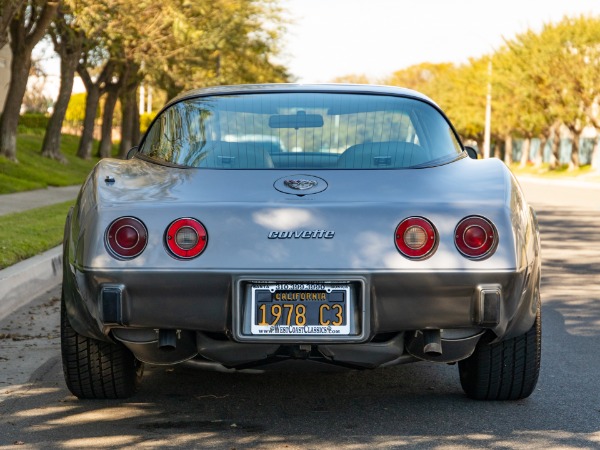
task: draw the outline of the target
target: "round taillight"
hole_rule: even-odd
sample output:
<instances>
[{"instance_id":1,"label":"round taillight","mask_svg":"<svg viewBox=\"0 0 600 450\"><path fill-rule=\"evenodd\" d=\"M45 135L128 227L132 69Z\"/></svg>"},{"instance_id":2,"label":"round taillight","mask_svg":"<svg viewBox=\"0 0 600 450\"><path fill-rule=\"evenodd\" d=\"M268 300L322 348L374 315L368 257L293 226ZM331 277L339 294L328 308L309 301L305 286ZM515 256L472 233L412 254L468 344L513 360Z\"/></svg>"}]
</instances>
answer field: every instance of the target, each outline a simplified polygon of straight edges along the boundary
<instances>
[{"instance_id":1,"label":"round taillight","mask_svg":"<svg viewBox=\"0 0 600 450\"><path fill-rule=\"evenodd\" d=\"M188 259L193 258L201 254L204 250L207 244L207 232L203 225L195 219L191 218L180 218L171 223L167 229L165 238L167 247L173 255L179 258Z\"/></svg>"},{"instance_id":2,"label":"round taillight","mask_svg":"<svg viewBox=\"0 0 600 450\"><path fill-rule=\"evenodd\" d=\"M122 217L113 221L106 230L105 240L108 248L113 256L120 259L128 259L135 258L143 252L147 244L148 234L146 227L139 219L132 217Z\"/></svg>"},{"instance_id":3,"label":"round taillight","mask_svg":"<svg viewBox=\"0 0 600 450\"><path fill-rule=\"evenodd\" d=\"M397 227L395 233L395 242L398 250L405 256L411 259L422 259L431 255L435 250L438 240L436 230L432 223L425 219L420 217L409 217L401 222Z\"/></svg>"},{"instance_id":4,"label":"round taillight","mask_svg":"<svg viewBox=\"0 0 600 450\"><path fill-rule=\"evenodd\" d=\"M494 252L497 242L497 233L495 228L489 220L479 216L470 216L462 220L456 228L455 235L455 243L457 248L464 256L474 259L480 259L489 256Z\"/></svg>"}]
</instances>

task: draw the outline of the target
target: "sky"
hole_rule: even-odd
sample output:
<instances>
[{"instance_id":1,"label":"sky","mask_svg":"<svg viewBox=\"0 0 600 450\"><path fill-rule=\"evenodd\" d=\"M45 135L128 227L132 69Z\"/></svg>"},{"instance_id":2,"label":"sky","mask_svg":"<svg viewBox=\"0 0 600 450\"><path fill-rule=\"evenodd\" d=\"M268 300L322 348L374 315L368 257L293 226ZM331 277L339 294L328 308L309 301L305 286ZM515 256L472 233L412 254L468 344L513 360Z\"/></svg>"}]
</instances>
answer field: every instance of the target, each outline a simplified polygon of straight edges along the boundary
<instances>
[{"instance_id":1,"label":"sky","mask_svg":"<svg viewBox=\"0 0 600 450\"><path fill-rule=\"evenodd\" d=\"M423 62L467 62L469 57L480 57L502 46L504 38L509 39L529 29L540 31L544 23L557 22L565 16L588 14L600 16L600 0L352 0L279 0L289 22L284 33L282 62L288 66L296 81L303 83L331 82L335 77L351 74L365 74L372 83L378 83L395 71ZM45 93L54 98L59 83L59 62L56 55L48 65L49 75ZM85 92L84 85L77 79L74 92Z\"/></svg>"},{"instance_id":2,"label":"sky","mask_svg":"<svg viewBox=\"0 0 600 450\"><path fill-rule=\"evenodd\" d=\"M469 57L480 57L502 46L504 38L509 39L529 29L540 31L544 23L560 21L565 15L574 16L585 14L600 16L600 0L341 0L280 0L282 6L288 10L288 16L292 23L287 26L283 60L300 83L329 82L335 77L351 74L364 74L374 83L396 71L423 62L467 62Z\"/></svg>"}]
</instances>

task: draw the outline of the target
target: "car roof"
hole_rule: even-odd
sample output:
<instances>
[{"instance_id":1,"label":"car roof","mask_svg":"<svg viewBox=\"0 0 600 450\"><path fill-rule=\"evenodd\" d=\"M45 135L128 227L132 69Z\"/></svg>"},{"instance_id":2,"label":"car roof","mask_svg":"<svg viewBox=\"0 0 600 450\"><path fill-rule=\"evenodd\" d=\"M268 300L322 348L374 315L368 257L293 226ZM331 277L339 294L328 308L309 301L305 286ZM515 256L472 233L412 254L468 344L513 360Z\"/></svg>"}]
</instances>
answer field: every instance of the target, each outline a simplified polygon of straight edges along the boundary
<instances>
[{"instance_id":1,"label":"car roof","mask_svg":"<svg viewBox=\"0 0 600 450\"><path fill-rule=\"evenodd\" d=\"M182 93L169 101L165 107L189 98L211 95L222 95L264 93L304 92L317 93L349 93L362 94L391 95L416 98L434 105L439 109L439 107L433 100L419 92L410 89L392 86L357 84L313 84L275 83L273 84L256 84L234 85L217 86L191 90Z\"/></svg>"}]
</instances>

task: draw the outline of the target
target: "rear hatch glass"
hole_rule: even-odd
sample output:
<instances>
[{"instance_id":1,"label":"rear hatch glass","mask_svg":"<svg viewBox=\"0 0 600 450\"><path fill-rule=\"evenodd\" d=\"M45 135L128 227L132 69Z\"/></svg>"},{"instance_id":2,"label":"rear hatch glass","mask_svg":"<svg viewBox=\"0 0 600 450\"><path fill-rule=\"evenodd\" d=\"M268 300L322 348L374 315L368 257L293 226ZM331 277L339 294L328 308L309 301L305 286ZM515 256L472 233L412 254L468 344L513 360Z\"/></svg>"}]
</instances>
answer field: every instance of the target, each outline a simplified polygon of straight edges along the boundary
<instances>
[{"instance_id":1,"label":"rear hatch glass","mask_svg":"<svg viewBox=\"0 0 600 450\"><path fill-rule=\"evenodd\" d=\"M430 104L413 98L349 93L261 93L190 98L171 105L156 118L143 140L139 153L150 159L180 166L211 169L399 169L426 167L457 158L462 149L452 128L444 116Z\"/></svg>"}]
</instances>

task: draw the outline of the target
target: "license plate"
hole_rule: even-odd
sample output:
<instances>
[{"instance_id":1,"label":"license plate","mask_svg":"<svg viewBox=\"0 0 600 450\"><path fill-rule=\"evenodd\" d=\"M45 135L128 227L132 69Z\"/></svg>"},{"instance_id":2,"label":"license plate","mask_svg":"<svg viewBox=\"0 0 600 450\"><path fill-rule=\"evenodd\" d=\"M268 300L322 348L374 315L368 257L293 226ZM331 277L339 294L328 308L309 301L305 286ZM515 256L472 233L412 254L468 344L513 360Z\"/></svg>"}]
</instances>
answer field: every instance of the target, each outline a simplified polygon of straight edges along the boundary
<instances>
[{"instance_id":1,"label":"license plate","mask_svg":"<svg viewBox=\"0 0 600 450\"><path fill-rule=\"evenodd\" d=\"M257 335L348 335L350 331L350 286L346 284L292 283L268 284L252 284L251 304L251 334Z\"/></svg>"}]
</instances>

